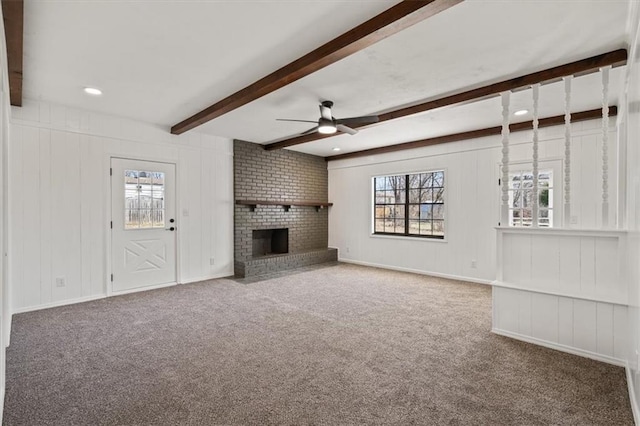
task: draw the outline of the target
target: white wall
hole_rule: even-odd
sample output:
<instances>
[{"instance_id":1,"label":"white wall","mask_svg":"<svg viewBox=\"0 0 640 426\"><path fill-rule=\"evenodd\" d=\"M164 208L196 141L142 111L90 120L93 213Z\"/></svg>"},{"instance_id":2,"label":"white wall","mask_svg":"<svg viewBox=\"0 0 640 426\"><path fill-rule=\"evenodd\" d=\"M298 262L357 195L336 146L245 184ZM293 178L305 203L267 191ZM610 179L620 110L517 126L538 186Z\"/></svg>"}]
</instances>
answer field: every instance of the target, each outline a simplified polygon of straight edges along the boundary
<instances>
[{"instance_id":1,"label":"white wall","mask_svg":"<svg viewBox=\"0 0 640 426\"><path fill-rule=\"evenodd\" d=\"M496 279L496 233L494 227L498 225L500 197L498 183L501 154L500 135L386 154L329 162L329 200L334 203L329 214L329 245L338 248L340 260L488 283ZM446 241L407 237L371 236L372 197L371 178L378 175L425 171L435 169L446 169ZM600 162L601 142L601 120L573 124L572 157L572 214L575 218L574 228L598 228L601 220L601 166ZM564 153L564 127L541 128L539 155L541 160L562 161ZM511 134L511 162L531 161L531 131ZM610 218L615 218L617 198L617 181L610 179ZM611 154L609 168L611 176L616 176L616 157ZM613 131L609 136L611 153L616 151L616 135ZM555 176L555 184L560 186L563 176ZM471 267L472 259L476 261L476 268ZM501 117L500 111L496 111L496 118ZM562 215L557 214L555 219L560 220Z\"/></svg>"},{"instance_id":2,"label":"white wall","mask_svg":"<svg viewBox=\"0 0 640 426\"><path fill-rule=\"evenodd\" d=\"M629 297L628 317L629 317L627 338L628 344L627 356L628 362L627 369L631 401L634 408L635 423L640 423L640 412L638 408L640 404L640 367L638 362L640 347L640 62L640 5L635 1L629 1L629 42L630 46L627 75L627 102L625 106L621 128L626 131L626 144L627 220L628 236L627 253Z\"/></svg>"},{"instance_id":3,"label":"white wall","mask_svg":"<svg viewBox=\"0 0 640 426\"><path fill-rule=\"evenodd\" d=\"M232 141L191 132L181 136L170 135L167 129L126 119L83 111L44 102L25 100L23 108L12 108L12 134L10 140L10 243L10 257L13 312L17 312L105 296L108 284L107 239L109 235L109 157L120 157L173 162L177 164L178 222L178 282L183 283L230 275L233 271L233 180ZM66 277L66 287L55 286L55 277ZM210 258L215 258L215 264L210 266Z\"/></svg>"},{"instance_id":4,"label":"white wall","mask_svg":"<svg viewBox=\"0 0 640 426\"><path fill-rule=\"evenodd\" d=\"M11 294L10 292L8 275L9 271L7 257L9 232L8 221L8 168L9 122L9 116L10 112L6 46L5 34L3 20L0 19L0 166L0 254L1 258L0 263L0 423L2 423L2 416L4 404L6 377L6 353L5 349L9 344L11 324L11 316L9 298ZM2 13L0 9L0 17Z\"/></svg>"},{"instance_id":5,"label":"white wall","mask_svg":"<svg viewBox=\"0 0 640 426\"><path fill-rule=\"evenodd\" d=\"M493 310L492 332L618 365L625 366L627 339L627 281L624 275L627 233L619 230L596 230L500 228L498 232L498 265L497 278L493 285Z\"/></svg>"}]
</instances>

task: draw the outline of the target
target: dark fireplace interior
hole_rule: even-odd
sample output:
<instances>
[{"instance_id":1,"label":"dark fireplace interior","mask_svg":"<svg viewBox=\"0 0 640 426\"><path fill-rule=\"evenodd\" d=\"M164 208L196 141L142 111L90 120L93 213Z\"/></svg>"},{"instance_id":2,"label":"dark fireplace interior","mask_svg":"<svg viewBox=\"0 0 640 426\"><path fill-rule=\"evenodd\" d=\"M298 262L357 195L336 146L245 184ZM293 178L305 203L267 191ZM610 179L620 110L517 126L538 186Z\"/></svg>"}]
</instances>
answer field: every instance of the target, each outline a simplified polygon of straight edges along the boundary
<instances>
[{"instance_id":1,"label":"dark fireplace interior","mask_svg":"<svg viewBox=\"0 0 640 426\"><path fill-rule=\"evenodd\" d=\"M263 256L273 254L279 254L288 253L288 228L284 228L282 229L276 229L254 230L252 232L252 256L255 257Z\"/></svg>"}]
</instances>

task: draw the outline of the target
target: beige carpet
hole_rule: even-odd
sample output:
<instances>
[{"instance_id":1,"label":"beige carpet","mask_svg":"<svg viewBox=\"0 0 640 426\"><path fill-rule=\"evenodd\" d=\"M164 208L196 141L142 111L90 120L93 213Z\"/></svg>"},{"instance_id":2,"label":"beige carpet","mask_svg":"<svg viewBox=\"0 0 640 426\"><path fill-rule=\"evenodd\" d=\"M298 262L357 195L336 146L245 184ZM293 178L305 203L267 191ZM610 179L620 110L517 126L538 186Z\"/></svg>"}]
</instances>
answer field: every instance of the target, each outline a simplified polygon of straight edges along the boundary
<instances>
[{"instance_id":1,"label":"beige carpet","mask_svg":"<svg viewBox=\"0 0 640 426\"><path fill-rule=\"evenodd\" d=\"M304 425L394 424L575 425L624 425L633 424L623 369L490 334L491 302L489 287L349 265L334 264L249 283L224 279L135 294L15 316L7 363L7 388L4 419L6 425Z\"/></svg>"}]
</instances>

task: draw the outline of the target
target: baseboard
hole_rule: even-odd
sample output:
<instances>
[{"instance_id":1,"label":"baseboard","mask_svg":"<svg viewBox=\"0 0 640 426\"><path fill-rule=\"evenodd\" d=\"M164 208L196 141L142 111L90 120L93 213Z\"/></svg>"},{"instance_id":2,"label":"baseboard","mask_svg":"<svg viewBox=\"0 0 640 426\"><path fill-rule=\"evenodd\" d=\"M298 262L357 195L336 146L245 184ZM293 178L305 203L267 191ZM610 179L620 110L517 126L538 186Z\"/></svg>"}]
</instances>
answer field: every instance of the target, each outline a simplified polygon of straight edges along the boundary
<instances>
[{"instance_id":1,"label":"baseboard","mask_svg":"<svg viewBox=\"0 0 640 426\"><path fill-rule=\"evenodd\" d=\"M32 306L15 309L12 314L17 314L67 305L97 300L113 296L118 296L145 291L158 289L177 285L175 283L168 283L155 286L144 287L110 293L109 295L103 294L71 299ZM230 276L234 274L224 273L198 278L190 279L182 282L179 284L187 284Z\"/></svg>"},{"instance_id":2,"label":"baseboard","mask_svg":"<svg viewBox=\"0 0 640 426\"><path fill-rule=\"evenodd\" d=\"M228 277L232 277L234 274L233 272L229 273L230 272L222 272L224 273L213 274L215 275L206 276L195 278L191 278L184 280L180 281L180 284L189 284L216 279Z\"/></svg>"},{"instance_id":3,"label":"baseboard","mask_svg":"<svg viewBox=\"0 0 640 426\"><path fill-rule=\"evenodd\" d=\"M38 305L26 307L19 308L14 310L12 314L16 314L34 311L62 306L79 303L102 299L107 297L105 294L89 296L61 301L54 302Z\"/></svg>"},{"instance_id":4,"label":"baseboard","mask_svg":"<svg viewBox=\"0 0 640 426\"><path fill-rule=\"evenodd\" d=\"M176 282L171 282L169 283L135 288L127 290L117 291L113 291L107 296L109 297L114 296L118 296L141 292L152 290L160 289L168 287L175 286L179 283Z\"/></svg>"},{"instance_id":5,"label":"baseboard","mask_svg":"<svg viewBox=\"0 0 640 426\"><path fill-rule=\"evenodd\" d=\"M1 332L5 334L5 347L7 347L10 345L11 335L12 325L13 313L8 314L8 321L7 328ZM0 420L0 425L1 423L1 418Z\"/></svg>"},{"instance_id":6,"label":"baseboard","mask_svg":"<svg viewBox=\"0 0 640 426\"><path fill-rule=\"evenodd\" d=\"M625 366L627 381L629 397L635 424L640 426L640 410L639 408L635 390L634 383L632 379L632 372L628 362L627 361Z\"/></svg>"},{"instance_id":7,"label":"baseboard","mask_svg":"<svg viewBox=\"0 0 640 426\"><path fill-rule=\"evenodd\" d=\"M533 337L495 328L492 328L492 332L499 335L530 343L579 356L614 365L624 367L626 366L626 361L616 358L581 349L568 346L561 344L540 339Z\"/></svg>"},{"instance_id":8,"label":"baseboard","mask_svg":"<svg viewBox=\"0 0 640 426\"><path fill-rule=\"evenodd\" d=\"M3 382L3 386L0 390L0 424L3 424L4 403L5 401L5 386L6 386ZM7 380L3 381L6 382L6 381Z\"/></svg>"},{"instance_id":9,"label":"baseboard","mask_svg":"<svg viewBox=\"0 0 640 426\"><path fill-rule=\"evenodd\" d=\"M379 268L403 272L407 272L412 273L454 280L489 285L494 281L492 280L487 280L470 277L461 276L428 271L419 270L410 268L399 267L387 265L342 258L339 258L338 261L346 263Z\"/></svg>"}]
</instances>

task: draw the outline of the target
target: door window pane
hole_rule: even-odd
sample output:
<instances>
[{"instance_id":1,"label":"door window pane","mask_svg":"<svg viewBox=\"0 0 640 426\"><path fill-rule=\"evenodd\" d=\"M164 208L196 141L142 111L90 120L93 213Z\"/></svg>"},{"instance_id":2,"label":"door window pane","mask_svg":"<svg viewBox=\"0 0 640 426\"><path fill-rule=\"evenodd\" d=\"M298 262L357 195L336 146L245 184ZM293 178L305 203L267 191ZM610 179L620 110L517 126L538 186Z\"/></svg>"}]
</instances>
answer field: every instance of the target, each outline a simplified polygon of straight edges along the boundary
<instances>
[{"instance_id":1,"label":"door window pane","mask_svg":"<svg viewBox=\"0 0 640 426\"><path fill-rule=\"evenodd\" d=\"M164 190L165 174L162 172L130 170L124 170L124 217L124 230L141 229L164 228L165 224L165 215Z\"/></svg>"}]
</instances>

